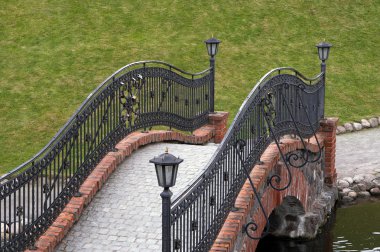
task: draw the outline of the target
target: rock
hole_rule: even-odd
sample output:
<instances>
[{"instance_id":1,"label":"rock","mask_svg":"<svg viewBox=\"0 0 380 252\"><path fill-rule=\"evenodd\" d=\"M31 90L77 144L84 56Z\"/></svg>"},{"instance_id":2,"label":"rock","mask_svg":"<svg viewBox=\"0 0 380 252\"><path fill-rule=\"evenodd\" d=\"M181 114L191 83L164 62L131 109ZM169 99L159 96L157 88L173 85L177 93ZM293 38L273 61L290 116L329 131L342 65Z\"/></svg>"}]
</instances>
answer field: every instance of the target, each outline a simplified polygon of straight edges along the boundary
<instances>
[{"instance_id":1,"label":"rock","mask_svg":"<svg viewBox=\"0 0 380 252\"><path fill-rule=\"evenodd\" d=\"M341 198L348 195L348 193L352 192L353 191L349 188L343 188L340 192L339 190L339 195Z\"/></svg>"},{"instance_id":2,"label":"rock","mask_svg":"<svg viewBox=\"0 0 380 252\"><path fill-rule=\"evenodd\" d=\"M366 191L367 190L367 186L364 184L361 183L357 185L360 191Z\"/></svg>"},{"instance_id":3,"label":"rock","mask_svg":"<svg viewBox=\"0 0 380 252\"><path fill-rule=\"evenodd\" d=\"M347 181L350 185L353 184L354 181L353 178L349 177L344 177L346 178L341 179Z\"/></svg>"},{"instance_id":4,"label":"rock","mask_svg":"<svg viewBox=\"0 0 380 252\"><path fill-rule=\"evenodd\" d=\"M377 185L375 183L374 181L376 180L376 176L375 176L372 174L365 174L364 177L364 183L366 186L366 190L369 190Z\"/></svg>"},{"instance_id":5,"label":"rock","mask_svg":"<svg viewBox=\"0 0 380 252\"><path fill-rule=\"evenodd\" d=\"M348 196L344 196L342 199L342 202L347 203L353 201L354 199Z\"/></svg>"},{"instance_id":6,"label":"rock","mask_svg":"<svg viewBox=\"0 0 380 252\"><path fill-rule=\"evenodd\" d=\"M378 177L374 179L373 178L372 182L374 186L380 187L380 177Z\"/></svg>"},{"instance_id":7,"label":"rock","mask_svg":"<svg viewBox=\"0 0 380 252\"><path fill-rule=\"evenodd\" d=\"M346 128L342 126L338 126L337 129L338 134L345 133L346 132Z\"/></svg>"},{"instance_id":8,"label":"rock","mask_svg":"<svg viewBox=\"0 0 380 252\"><path fill-rule=\"evenodd\" d=\"M359 175L355 175L353 178L353 181L356 183L362 183L364 180L364 175L362 174L357 174Z\"/></svg>"},{"instance_id":9,"label":"rock","mask_svg":"<svg viewBox=\"0 0 380 252\"><path fill-rule=\"evenodd\" d=\"M346 181L344 180L338 180L337 184L338 188L339 189L348 188L350 184Z\"/></svg>"},{"instance_id":10,"label":"rock","mask_svg":"<svg viewBox=\"0 0 380 252\"><path fill-rule=\"evenodd\" d=\"M357 184L356 184L352 186L351 189L356 192L360 192L361 191Z\"/></svg>"},{"instance_id":11,"label":"rock","mask_svg":"<svg viewBox=\"0 0 380 252\"><path fill-rule=\"evenodd\" d=\"M371 196L369 192L367 191L360 191L362 192L358 192L357 196L359 197L357 198L367 198Z\"/></svg>"},{"instance_id":12,"label":"rock","mask_svg":"<svg viewBox=\"0 0 380 252\"><path fill-rule=\"evenodd\" d=\"M363 128L370 128L371 126L368 120L364 119L361 120L361 126L362 124Z\"/></svg>"},{"instance_id":13,"label":"rock","mask_svg":"<svg viewBox=\"0 0 380 252\"><path fill-rule=\"evenodd\" d=\"M352 198L355 199L356 199L358 195L357 194L356 192L352 191L350 192L349 192L347 196Z\"/></svg>"},{"instance_id":14,"label":"rock","mask_svg":"<svg viewBox=\"0 0 380 252\"><path fill-rule=\"evenodd\" d=\"M358 174L353 177L353 180L354 182L359 184L360 183L369 183L373 181L373 180L377 178L372 174Z\"/></svg>"},{"instance_id":15,"label":"rock","mask_svg":"<svg viewBox=\"0 0 380 252\"><path fill-rule=\"evenodd\" d=\"M353 127L351 123L346 123L345 122L344 127L346 130L346 131L350 132L354 131Z\"/></svg>"},{"instance_id":16,"label":"rock","mask_svg":"<svg viewBox=\"0 0 380 252\"><path fill-rule=\"evenodd\" d=\"M302 237L308 239L312 239L316 237L319 225L319 215L311 213L305 215L304 218L303 222Z\"/></svg>"},{"instance_id":17,"label":"rock","mask_svg":"<svg viewBox=\"0 0 380 252\"><path fill-rule=\"evenodd\" d=\"M380 196L380 188L376 187L374 188L373 188L370 190L370 194L373 196Z\"/></svg>"},{"instance_id":18,"label":"rock","mask_svg":"<svg viewBox=\"0 0 380 252\"><path fill-rule=\"evenodd\" d=\"M371 118L370 120L369 118L369 122L371 126L372 127L378 127L379 126L379 122L377 118Z\"/></svg>"},{"instance_id":19,"label":"rock","mask_svg":"<svg viewBox=\"0 0 380 252\"><path fill-rule=\"evenodd\" d=\"M349 192L354 191L352 189L348 188L343 188L342 193L348 194Z\"/></svg>"},{"instance_id":20,"label":"rock","mask_svg":"<svg viewBox=\"0 0 380 252\"><path fill-rule=\"evenodd\" d=\"M354 122L353 125L353 127L355 131L359 131L362 130L363 126L359 123Z\"/></svg>"}]
</instances>

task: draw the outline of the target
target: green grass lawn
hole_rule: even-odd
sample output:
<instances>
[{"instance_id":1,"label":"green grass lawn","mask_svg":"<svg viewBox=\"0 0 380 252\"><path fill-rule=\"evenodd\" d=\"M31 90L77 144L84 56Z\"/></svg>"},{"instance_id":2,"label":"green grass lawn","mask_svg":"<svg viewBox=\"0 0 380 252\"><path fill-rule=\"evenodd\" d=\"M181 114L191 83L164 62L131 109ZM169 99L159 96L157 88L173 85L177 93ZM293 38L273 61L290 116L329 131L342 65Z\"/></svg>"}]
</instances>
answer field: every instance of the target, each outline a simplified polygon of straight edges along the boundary
<instances>
[{"instance_id":1,"label":"green grass lawn","mask_svg":"<svg viewBox=\"0 0 380 252\"><path fill-rule=\"evenodd\" d=\"M7 171L27 160L44 146L74 112L79 105L98 84L122 66L138 60L159 59L173 64L187 71L198 72L208 67L208 58L203 41L213 36L223 41L216 59L216 109L231 112L232 119L246 96L261 76L273 68L281 66L292 66L309 77L319 73L319 62L315 46L319 42L325 40L334 45L327 63L327 94L326 115L339 116L343 122L356 120L374 115L380 115L380 77L379 73L380 59L380 2L376 0L350 1L303 1L299 0L277 1L250 1L234 0L204 1L200 0L186 1L158 1L116 0L110 1L78 0L74 1L34 0L3 0L0 11L0 173Z\"/></svg>"}]
</instances>

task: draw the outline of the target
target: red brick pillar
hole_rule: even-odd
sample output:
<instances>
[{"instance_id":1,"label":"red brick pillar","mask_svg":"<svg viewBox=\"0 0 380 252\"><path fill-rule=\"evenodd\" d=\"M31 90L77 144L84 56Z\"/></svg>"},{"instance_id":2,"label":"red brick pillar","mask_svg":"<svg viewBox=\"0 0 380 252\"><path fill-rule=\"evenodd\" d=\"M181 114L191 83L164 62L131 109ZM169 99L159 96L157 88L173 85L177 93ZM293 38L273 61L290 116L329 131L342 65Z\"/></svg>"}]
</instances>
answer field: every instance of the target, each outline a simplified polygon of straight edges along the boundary
<instances>
[{"instance_id":1,"label":"red brick pillar","mask_svg":"<svg viewBox=\"0 0 380 252\"><path fill-rule=\"evenodd\" d=\"M209 124L213 125L215 129L215 133L214 140L215 143L220 143L224 137L224 136L227 131L227 122L229 113L227 112L217 112L209 114Z\"/></svg>"},{"instance_id":2,"label":"red brick pillar","mask_svg":"<svg viewBox=\"0 0 380 252\"><path fill-rule=\"evenodd\" d=\"M335 164L336 142L336 130L339 118L327 118L322 120L321 119L320 126L321 124L320 132L324 135L325 157L325 184L329 185L330 186L335 186L337 176Z\"/></svg>"}]
</instances>

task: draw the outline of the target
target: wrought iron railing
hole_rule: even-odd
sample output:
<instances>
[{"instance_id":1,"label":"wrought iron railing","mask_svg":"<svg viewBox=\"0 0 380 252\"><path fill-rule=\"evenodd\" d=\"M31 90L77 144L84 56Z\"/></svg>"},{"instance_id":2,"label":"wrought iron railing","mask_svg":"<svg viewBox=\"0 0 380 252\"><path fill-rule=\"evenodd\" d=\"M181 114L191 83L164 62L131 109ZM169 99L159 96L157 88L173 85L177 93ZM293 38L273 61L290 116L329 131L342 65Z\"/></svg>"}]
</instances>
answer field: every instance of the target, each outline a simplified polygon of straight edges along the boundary
<instances>
[{"instance_id":1,"label":"wrought iron railing","mask_svg":"<svg viewBox=\"0 0 380 252\"><path fill-rule=\"evenodd\" d=\"M0 230L1 236L0 251L19 251L33 245L38 236L42 234L58 215L73 195L77 193L82 182L101 159L123 138L128 134L138 129L145 129L157 125L164 125L187 131L191 131L207 123L210 109L213 102L210 96L213 86L213 69L209 68L202 72L194 74L188 73L166 63L158 61L143 61L130 64L117 71L94 90L75 113L63 127L43 149L31 159L0 178Z\"/></svg>"},{"instance_id":2,"label":"wrought iron railing","mask_svg":"<svg viewBox=\"0 0 380 252\"><path fill-rule=\"evenodd\" d=\"M315 136L316 131L319 127L319 121L324 117L324 72L311 79L305 77L292 68L279 68L271 71L262 78L247 97L238 112L223 141L199 178L187 189L173 201L171 209L171 240L172 251L208 251L216 238L228 214L233 208L235 200L243 185L249 173L256 163L260 162L260 156L273 140L278 146L282 136L289 134L295 134L301 139ZM288 166L302 167L308 162L316 162L315 158L306 151L293 153L286 155L280 151L283 160L286 165L289 175L288 181L281 183L281 177L275 174L268 179L268 184L278 190L283 190L291 184L291 174ZM257 229L256 222L247 223L250 229ZM247 232L248 236L255 239L251 234ZM257 197L258 197L256 190L251 183ZM263 208L260 203L261 210L266 214Z\"/></svg>"}]
</instances>

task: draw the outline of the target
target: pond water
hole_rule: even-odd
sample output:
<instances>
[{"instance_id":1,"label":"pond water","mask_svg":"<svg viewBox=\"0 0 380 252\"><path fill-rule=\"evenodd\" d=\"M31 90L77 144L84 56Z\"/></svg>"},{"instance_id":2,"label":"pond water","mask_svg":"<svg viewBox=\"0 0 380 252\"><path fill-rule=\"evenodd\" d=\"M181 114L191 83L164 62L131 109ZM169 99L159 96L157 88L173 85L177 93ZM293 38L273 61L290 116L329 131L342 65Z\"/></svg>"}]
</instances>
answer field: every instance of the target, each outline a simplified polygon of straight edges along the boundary
<instances>
[{"instance_id":1,"label":"pond water","mask_svg":"<svg viewBox=\"0 0 380 252\"><path fill-rule=\"evenodd\" d=\"M380 251L380 200L371 200L369 201L361 202L355 205L338 207L335 212L331 217L329 221L316 239L310 241L290 240L280 239L268 236L260 241L257 252L269 252L273 251L280 252L319 252L362 251Z\"/></svg>"}]
</instances>

